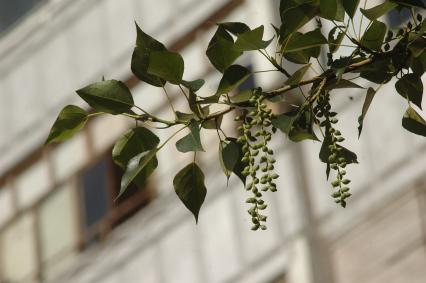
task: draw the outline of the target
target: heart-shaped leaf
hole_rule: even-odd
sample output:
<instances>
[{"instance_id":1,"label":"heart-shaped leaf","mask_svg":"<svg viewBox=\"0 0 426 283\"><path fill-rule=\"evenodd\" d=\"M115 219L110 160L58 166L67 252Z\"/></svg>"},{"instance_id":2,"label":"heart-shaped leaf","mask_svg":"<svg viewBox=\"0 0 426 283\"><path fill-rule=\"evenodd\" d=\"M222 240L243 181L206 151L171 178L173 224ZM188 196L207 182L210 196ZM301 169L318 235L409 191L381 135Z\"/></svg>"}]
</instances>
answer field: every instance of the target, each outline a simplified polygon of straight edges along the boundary
<instances>
[{"instance_id":1,"label":"heart-shaped leaf","mask_svg":"<svg viewBox=\"0 0 426 283\"><path fill-rule=\"evenodd\" d=\"M250 71L246 68L242 66L238 65L233 65L228 68L225 71L219 84L216 94L221 94L228 93L232 91L240 85L246 80L248 79L250 75Z\"/></svg>"},{"instance_id":2,"label":"heart-shaped leaf","mask_svg":"<svg viewBox=\"0 0 426 283\"><path fill-rule=\"evenodd\" d=\"M227 32L223 26L219 26L216 32L212 38L208 46L206 53L207 56L214 67L221 72L224 72L237 58L243 54L243 52L234 48L234 41L231 35Z\"/></svg>"},{"instance_id":3,"label":"heart-shaped leaf","mask_svg":"<svg viewBox=\"0 0 426 283\"><path fill-rule=\"evenodd\" d=\"M310 68L311 64L307 64L299 69L290 77L286 80L285 84L288 85L296 85L301 81L308 70Z\"/></svg>"},{"instance_id":4,"label":"heart-shaped leaf","mask_svg":"<svg viewBox=\"0 0 426 283\"><path fill-rule=\"evenodd\" d=\"M426 122L413 108L409 107L404 115L404 116L402 120L402 126L407 130L418 135L425 136L426 138Z\"/></svg>"},{"instance_id":5,"label":"heart-shaped leaf","mask_svg":"<svg viewBox=\"0 0 426 283\"><path fill-rule=\"evenodd\" d=\"M373 21L389 12L393 9L398 6L398 4L391 2L384 2L384 3L369 9L360 9L363 14L370 20Z\"/></svg>"},{"instance_id":6,"label":"heart-shaped leaf","mask_svg":"<svg viewBox=\"0 0 426 283\"><path fill-rule=\"evenodd\" d=\"M134 157L130 159L127 165L121 181L120 190L119 194L116 199L120 198L121 195L125 192L127 188L134 180L151 162L155 158L158 148L153 148L155 149L148 150L140 153Z\"/></svg>"},{"instance_id":7,"label":"heart-shaped leaf","mask_svg":"<svg viewBox=\"0 0 426 283\"><path fill-rule=\"evenodd\" d=\"M355 17L354 16L360 1L361 0L342 0L342 2L344 9L349 16L351 18Z\"/></svg>"},{"instance_id":8,"label":"heart-shaped leaf","mask_svg":"<svg viewBox=\"0 0 426 283\"><path fill-rule=\"evenodd\" d=\"M59 142L64 141L70 138L75 135L78 131L82 129L87 121L88 117L87 112L83 109L77 106L72 105L68 105L62 109L53 125L51 129L48 137L45 143L46 144L53 142Z\"/></svg>"},{"instance_id":9,"label":"heart-shaped leaf","mask_svg":"<svg viewBox=\"0 0 426 283\"><path fill-rule=\"evenodd\" d=\"M177 150L184 153L189 152L191 152L204 151L204 150L201 143L200 136L200 129L199 124L196 120L192 119L188 126L190 133L182 138L176 142L176 146Z\"/></svg>"},{"instance_id":10,"label":"heart-shaped leaf","mask_svg":"<svg viewBox=\"0 0 426 283\"><path fill-rule=\"evenodd\" d=\"M316 29L316 30L309 32L306 33L296 37L290 36L289 37L288 41L284 44L283 48L283 52L287 53L292 52L308 49L326 44L328 43L327 39L323 36L320 29Z\"/></svg>"},{"instance_id":11,"label":"heart-shaped leaf","mask_svg":"<svg viewBox=\"0 0 426 283\"><path fill-rule=\"evenodd\" d=\"M145 82L154 86L160 87L164 86L166 81L157 76L148 73L149 58L151 51L167 51L166 47L160 42L156 40L141 30L139 26L136 24L137 33L136 46L132 54L131 67L132 72L134 73L136 77Z\"/></svg>"},{"instance_id":12,"label":"heart-shaped leaf","mask_svg":"<svg viewBox=\"0 0 426 283\"><path fill-rule=\"evenodd\" d=\"M129 89L123 82L115 80L108 80L95 83L76 91L79 96L98 112L104 112L116 115L124 113L131 113L131 109L134 105L133 97Z\"/></svg>"},{"instance_id":13,"label":"heart-shaped leaf","mask_svg":"<svg viewBox=\"0 0 426 283\"><path fill-rule=\"evenodd\" d=\"M197 164L193 162L188 165L178 172L173 181L174 189L177 195L184 205L191 211L195 218L196 222L198 222L198 218L199 212L204 201L207 191L204 182L204 175L202 171Z\"/></svg>"},{"instance_id":14,"label":"heart-shaped leaf","mask_svg":"<svg viewBox=\"0 0 426 283\"><path fill-rule=\"evenodd\" d=\"M140 153L156 148L160 141L158 137L153 133L149 130L143 127L136 127L138 128L131 129L118 139L112 151L112 157L114 162L125 170L127 165L132 158ZM145 184L146 180L153 172L156 168L158 164L157 158L155 156L140 172L132 181L140 187L141 187Z\"/></svg>"},{"instance_id":15,"label":"heart-shaped leaf","mask_svg":"<svg viewBox=\"0 0 426 283\"><path fill-rule=\"evenodd\" d=\"M197 92L205 83L206 82L202 79L197 79L199 80L189 81L182 80L182 85L183 85L187 88L195 92Z\"/></svg>"},{"instance_id":16,"label":"heart-shaped leaf","mask_svg":"<svg viewBox=\"0 0 426 283\"><path fill-rule=\"evenodd\" d=\"M385 24L379 21L375 20L370 26L364 34L361 39L361 45L362 45L370 49L378 51L382 49L381 48L386 32L387 28Z\"/></svg>"},{"instance_id":17,"label":"heart-shaped leaf","mask_svg":"<svg viewBox=\"0 0 426 283\"><path fill-rule=\"evenodd\" d=\"M395 87L398 93L402 96L406 98L417 106L421 109L422 109L423 86L421 78L415 74L408 74L406 75L405 75L396 82Z\"/></svg>"},{"instance_id":18,"label":"heart-shaped leaf","mask_svg":"<svg viewBox=\"0 0 426 283\"><path fill-rule=\"evenodd\" d=\"M247 51L263 49L265 48L271 43L272 39L267 41L263 41L264 26L263 25L253 30L250 30L241 34L239 34L235 43L235 48L238 50L243 51Z\"/></svg>"},{"instance_id":19,"label":"heart-shaped leaf","mask_svg":"<svg viewBox=\"0 0 426 283\"><path fill-rule=\"evenodd\" d=\"M157 76L173 84L181 84L184 71L184 60L180 54L168 51L151 51L149 57L149 61L148 70L147 70L149 74Z\"/></svg>"}]
</instances>

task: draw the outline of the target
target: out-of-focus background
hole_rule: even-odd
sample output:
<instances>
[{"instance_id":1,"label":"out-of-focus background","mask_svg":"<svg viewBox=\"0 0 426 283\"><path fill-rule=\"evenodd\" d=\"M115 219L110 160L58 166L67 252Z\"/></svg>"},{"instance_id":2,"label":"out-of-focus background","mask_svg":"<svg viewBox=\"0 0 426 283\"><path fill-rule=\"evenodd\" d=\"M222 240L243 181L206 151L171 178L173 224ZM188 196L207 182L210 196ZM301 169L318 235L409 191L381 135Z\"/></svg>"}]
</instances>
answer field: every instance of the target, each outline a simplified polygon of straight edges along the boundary
<instances>
[{"instance_id":1,"label":"out-of-focus background","mask_svg":"<svg viewBox=\"0 0 426 283\"><path fill-rule=\"evenodd\" d=\"M134 124L133 120L112 116L102 116L92 119L84 130L68 142L46 148L42 145L60 109L69 103L85 106L73 91L102 78L123 80L131 87L136 103L164 117L171 116L162 92L136 80L130 70L130 61L135 39L134 19L148 33L183 55L186 63L185 79L208 78L202 94L208 95L215 91L220 78L208 62L205 51L217 21L243 21L254 27L264 23L268 37L272 35L271 23L279 23L278 1L255 0L0 0L0 283L50 282L115 283L228 282L291 283L426 282L426 140L405 131L400 125L407 103L396 93L391 82L379 91L367 116L361 139L357 137L357 121L365 94L364 90L335 93L333 105L342 112L340 125L349 147L358 154L360 165L350 166L348 173L353 182L348 208L343 209L333 203L325 176L325 165L318 160L319 145L311 142L292 144L280 133L273 140L277 158L277 170L280 176L277 193L268 196L268 231L252 232L245 202L247 195L238 179L232 176L228 186L218 164L216 133L204 132L203 144L207 152L199 156L199 162L205 173L208 193L197 224L172 190L172 177L192 158L192 154L178 154L172 142L159 153L159 167L144 188L132 187L122 199L114 203L122 171L113 164L110 156L114 141ZM282 77L270 73L256 76L246 86L261 84L264 88L280 86ZM255 70L271 69L259 54L250 53L237 61ZM407 18L394 13L383 19L395 25ZM184 107L174 88L168 88L177 107ZM236 135L231 123L227 123L227 134ZM159 136L163 139L169 135L159 130ZM370 6L380 1L368 1Z\"/></svg>"}]
</instances>

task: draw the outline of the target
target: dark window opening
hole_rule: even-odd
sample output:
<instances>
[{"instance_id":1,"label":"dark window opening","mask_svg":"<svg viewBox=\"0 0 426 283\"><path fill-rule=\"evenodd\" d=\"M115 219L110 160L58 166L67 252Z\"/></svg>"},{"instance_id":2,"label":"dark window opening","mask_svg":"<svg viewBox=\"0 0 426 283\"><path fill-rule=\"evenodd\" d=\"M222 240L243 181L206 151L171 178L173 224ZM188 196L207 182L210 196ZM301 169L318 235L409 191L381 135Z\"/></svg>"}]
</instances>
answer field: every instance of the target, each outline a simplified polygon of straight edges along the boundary
<instances>
[{"instance_id":1,"label":"dark window opening","mask_svg":"<svg viewBox=\"0 0 426 283\"><path fill-rule=\"evenodd\" d=\"M82 246L86 246L97 241L102 239L110 230L122 223L150 202L154 196L153 190L150 188L149 181L141 188L132 183L120 198L116 199L120 190L120 184L123 174L123 170L114 163L111 158L111 151L107 151L109 152L103 156L92 165L82 172L80 176L80 190L82 211L83 241Z\"/></svg>"}]
</instances>

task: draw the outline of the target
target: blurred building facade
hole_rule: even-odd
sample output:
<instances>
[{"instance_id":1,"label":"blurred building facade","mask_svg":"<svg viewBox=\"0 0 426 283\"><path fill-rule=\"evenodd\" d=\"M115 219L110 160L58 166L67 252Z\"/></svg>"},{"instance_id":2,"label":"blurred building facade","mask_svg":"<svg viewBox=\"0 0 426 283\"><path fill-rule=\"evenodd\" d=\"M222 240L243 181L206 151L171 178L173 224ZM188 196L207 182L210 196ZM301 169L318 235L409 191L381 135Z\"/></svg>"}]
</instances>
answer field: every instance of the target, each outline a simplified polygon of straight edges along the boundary
<instances>
[{"instance_id":1,"label":"blurred building facade","mask_svg":"<svg viewBox=\"0 0 426 283\"><path fill-rule=\"evenodd\" d=\"M0 1L0 283L53 282L111 283L118 282L168 283L173 282L345 283L358 282L426 282L426 141L401 129L401 121L406 102L395 94L392 83L381 89L367 117L361 139L357 138L357 118L361 110L364 91L336 94L334 104L342 113L340 126L350 148L358 154L360 165L351 166L348 172L353 181L351 198L347 209L338 208L331 199L329 185L325 179L325 165L318 160L319 145L308 142L292 144L279 134L274 140L274 148L278 155L279 191L268 198L268 231L252 232L245 202L247 195L238 179L231 177L228 187L219 167L216 134L205 131L203 142L206 151L198 160L205 173L208 193L197 224L175 195L172 185L172 178L193 156L177 153L172 142L159 153L159 167L144 188L132 188L119 202L114 202L122 172L112 164L110 154L115 140L134 125L134 121L114 116L96 117L75 138L62 144L46 148L42 145L59 110L66 104L85 105L72 91L102 78L124 80L131 88L137 104L166 117L170 114L161 91L137 81L130 72L130 60L135 40L134 19L148 33L183 55L186 63L185 79L207 78L205 95L215 92L219 78L212 70L204 52L215 28L214 23L224 21L242 21L253 27L264 24L270 35L269 23L278 21L277 1L233 0L158 0L154 2L141 0L52 0ZM261 57L247 55L238 62L257 70L270 69ZM273 88L283 82L279 76L262 74L255 77L256 83ZM186 107L170 87L176 107ZM163 140L170 134L159 130L158 134Z\"/></svg>"}]
</instances>

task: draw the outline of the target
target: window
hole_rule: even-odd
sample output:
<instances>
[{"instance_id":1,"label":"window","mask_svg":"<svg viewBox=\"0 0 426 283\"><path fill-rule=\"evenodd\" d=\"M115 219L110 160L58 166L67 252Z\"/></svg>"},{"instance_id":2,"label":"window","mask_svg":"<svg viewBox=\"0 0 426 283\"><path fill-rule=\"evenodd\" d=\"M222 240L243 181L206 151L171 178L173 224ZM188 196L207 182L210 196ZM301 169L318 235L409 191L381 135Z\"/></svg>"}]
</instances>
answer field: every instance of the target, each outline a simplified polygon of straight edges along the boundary
<instances>
[{"instance_id":1,"label":"window","mask_svg":"<svg viewBox=\"0 0 426 283\"><path fill-rule=\"evenodd\" d=\"M76 255L80 249L88 246L105 236L108 232L150 202L153 196L149 183L142 188L131 185L126 192L119 200L115 201L120 187L120 181L123 173L122 169L115 165L111 158L111 149L77 174L63 181L54 188L49 187L46 194L35 200L30 205L18 207L19 213L9 216L5 214L5 226L0 228L0 282L12 282L16 283L33 282L33 280L51 280L69 268L72 263L77 259ZM12 207L10 198L11 189L4 187L0 192L0 203L12 211ZM39 180L38 174L29 174L33 177L28 179L27 183L31 184L30 180ZM19 192L21 186L17 186L15 192ZM20 175L26 174L28 170L24 170ZM21 175L13 178L18 180Z\"/></svg>"},{"instance_id":2,"label":"window","mask_svg":"<svg viewBox=\"0 0 426 283\"><path fill-rule=\"evenodd\" d=\"M0 34L7 29L24 16L33 8L40 3L46 1L44 0L0 0Z\"/></svg>"},{"instance_id":3,"label":"window","mask_svg":"<svg viewBox=\"0 0 426 283\"><path fill-rule=\"evenodd\" d=\"M148 184L141 188L133 184L131 184L124 194L117 201L116 198L119 192L121 179L124 171L112 162L111 155L111 149L106 154L80 174L80 194L82 210L83 240L83 245L87 245L99 239L111 229L120 224L130 216L143 207L152 199L153 195Z\"/></svg>"}]
</instances>

